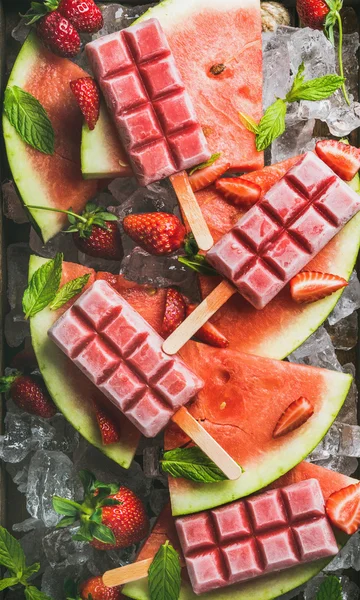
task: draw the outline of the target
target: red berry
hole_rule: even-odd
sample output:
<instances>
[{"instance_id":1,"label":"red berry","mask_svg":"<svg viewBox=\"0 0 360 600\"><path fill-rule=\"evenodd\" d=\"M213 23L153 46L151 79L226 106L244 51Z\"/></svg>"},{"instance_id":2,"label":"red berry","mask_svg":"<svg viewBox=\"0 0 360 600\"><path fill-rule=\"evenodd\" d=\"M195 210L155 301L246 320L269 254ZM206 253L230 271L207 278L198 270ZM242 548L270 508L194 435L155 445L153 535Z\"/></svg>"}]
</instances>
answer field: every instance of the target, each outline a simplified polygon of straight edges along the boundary
<instances>
[{"instance_id":1,"label":"red berry","mask_svg":"<svg viewBox=\"0 0 360 600\"><path fill-rule=\"evenodd\" d=\"M300 19L302 24L313 29L317 29L321 30L323 28L326 16L329 12L329 7L324 0L297 0L296 4L296 8Z\"/></svg>"},{"instance_id":2,"label":"red berry","mask_svg":"<svg viewBox=\"0 0 360 600\"><path fill-rule=\"evenodd\" d=\"M273 431L273 437L277 438L287 434L293 431L305 423L314 413L314 408L310 401L303 397L300 398L291 403L281 415Z\"/></svg>"},{"instance_id":3,"label":"red berry","mask_svg":"<svg viewBox=\"0 0 360 600\"><path fill-rule=\"evenodd\" d=\"M161 334L166 339L182 322L185 318L186 314L186 303L181 293L177 290L173 288L168 288L166 292L165 310L164 314Z\"/></svg>"},{"instance_id":4,"label":"red berry","mask_svg":"<svg viewBox=\"0 0 360 600\"><path fill-rule=\"evenodd\" d=\"M183 243L185 235L185 228L177 217L171 214L159 212L155 213L132 214L125 217L123 221L123 226L125 231L129 237L151 254L158 255L169 254L179 249Z\"/></svg>"},{"instance_id":5,"label":"red berry","mask_svg":"<svg viewBox=\"0 0 360 600\"><path fill-rule=\"evenodd\" d=\"M220 348L225 348L229 346L229 342L225 336L219 331L215 325L208 321L199 329L195 335L196 339L202 342L212 346ZM187 307L187 316L195 310L196 306L195 304L189 304Z\"/></svg>"},{"instance_id":6,"label":"red berry","mask_svg":"<svg viewBox=\"0 0 360 600\"><path fill-rule=\"evenodd\" d=\"M80 50L80 46L81 44L79 34L70 22L57 11L52 11L44 16L38 21L36 26L38 35L45 46L54 53L62 57L73 57L77 55Z\"/></svg>"},{"instance_id":7,"label":"red berry","mask_svg":"<svg viewBox=\"0 0 360 600\"><path fill-rule=\"evenodd\" d=\"M290 292L294 301L298 303L308 303L317 301L330 295L340 289L348 285L347 281L343 278L339 276L326 273L313 272L309 271L304 271L292 278L290 282Z\"/></svg>"},{"instance_id":8,"label":"red berry","mask_svg":"<svg viewBox=\"0 0 360 600\"><path fill-rule=\"evenodd\" d=\"M100 109L100 96L98 87L94 79L90 77L84 77L70 82L70 86L79 106L81 111L90 130L94 129L99 117Z\"/></svg>"},{"instance_id":9,"label":"red berry","mask_svg":"<svg viewBox=\"0 0 360 600\"><path fill-rule=\"evenodd\" d=\"M353 534L357 531L360 524L360 483L356 483L348 486L332 494L328 499L326 503L326 511L330 519L334 525L349 535Z\"/></svg>"},{"instance_id":10,"label":"red berry","mask_svg":"<svg viewBox=\"0 0 360 600\"><path fill-rule=\"evenodd\" d=\"M82 237L80 233L78 232L73 233L73 239L76 246L80 251L90 256L97 258L101 258L109 260L121 260L123 255L122 250L121 238L117 222L113 221L106 223L107 230L97 225L93 225L90 235L87 237Z\"/></svg>"},{"instance_id":11,"label":"red berry","mask_svg":"<svg viewBox=\"0 0 360 600\"><path fill-rule=\"evenodd\" d=\"M322 140L316 144L316 152L321 159L341 178L346 181L352 180L360 169L360 149L336 140Z\"/></svg>"},{"instance_id":12,"label":"red berry","mask_svg":"<svg viewBox=\"0 0 360 600\"><path fill-rule=\"evenodd\" d=\"M95 409L97 422L101 433L102 441L103 445L108 445L116 443L120 441L120 430L119 425L113 417L113 416L106 406L101 405L100 402L94 402Z\"/></svg>"},{"instance_id":13,"label":"red berry","mask_svg":"<svg viewBox=\"0 0 360 600\"><path fill-rule=\"evenodd\" d=\"M121 587L113 587L109 588L104 585L100 576L97 577L94 577L87 580L80 585L80 596L82 600L89 600L90 597L93 600L121 600Z\"/></svg>"},{"instance_id":14,"label":"red berry","mask_svg":"<svg viewBox=\"0 0 360 600\"><path fill-rule=\"evenodd\" d=\"M83 33L97 33L103 26L103 19L102 12L93 0L61 0L57 10L71 22L78 32Z\"/></svg>"},{"instance_id":15,"label":"red berry","mask_svg":"<svg viewBox=\"0 0 360 600\"><path fill-rule=\"evenodd\" d=\"M51 399L44 384L41 379L28 375L22 375L19 373L12 376L1 378L0 383L1 391L9 391L11 398L18 407L27 412L45 418L51 418L56 414L57 410L55 405Z\"/></svg>"},{"instance_id":16,"label":"red berry","mask_svg":"<svg viewBox=\"0 0 360 600\"><path fill-rule=\"evenodd\" d=\"M251 206L258 201L261 195L261 187L257 184L251 181L248 181L240 177L231 177L227 178L222 178L216 181L215 188L222 193L232 204L247 207Z\"/></svg>"},{"instance_id":17,"label":"red berry","mask_svg":"<svg viewBox=\"0 0 360 600\"><path fill-rule=\"evenodd\" d=\"M198 170L188 177L193 191L195 192L207 187L210 185L225 173L230 167L230 163L218 160L209 166Z\"/></svg>"}]
</instances>

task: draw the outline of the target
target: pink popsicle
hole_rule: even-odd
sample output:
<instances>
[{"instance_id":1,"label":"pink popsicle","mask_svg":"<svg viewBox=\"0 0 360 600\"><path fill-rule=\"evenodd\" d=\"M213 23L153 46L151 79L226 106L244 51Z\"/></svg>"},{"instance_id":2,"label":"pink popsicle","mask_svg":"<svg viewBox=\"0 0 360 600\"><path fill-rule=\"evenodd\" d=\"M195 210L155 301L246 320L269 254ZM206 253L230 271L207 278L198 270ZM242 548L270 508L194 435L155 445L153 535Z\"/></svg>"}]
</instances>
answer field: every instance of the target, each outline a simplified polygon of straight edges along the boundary
<instances>
[{"instance_id":1,"label":"pink popsicle","mask_svg":"<svg viewBox=\"0 0 360 600\"><path fill-rule=\"evenodd\" d=\"M346 184L319 158L310 151L277 183L273 186L265 196L240 219L233 229L219 240L207 254L207 259L212 266L235 285L239 292L257 309L265 307L293 277L307 265L312 259L360 209L360 196Z\"/></svg>"},{"instance_id":2,"label":"pink popsicle","mask_svg":"<svg viewBox=\"0 0 360 600\"><path fill-rule=\"evenodd\" d=\"M87 55L121 139L129 157L135 174L141 185L146 185L183 170L188 169L208 159L210 154L204 134L198 121L194 107L180 76L165 35L157 19L150 19L144 22L91 42L86 47Z\"/></svg>"},{"instance_id":3,"label":"pink popsicle","mask_svg":"<svg viewBox=\"0 0 360 600\"><path fill-rule=\"evenodd\" d=\"M146 437L153 437L163 429L177 410L192 399L204 384L185 364L178 356L170 357L161 350L163 340L143 318L105 281L97 281L65 312L49 331L49 336L83 372L128 418Z\"/></svg>"},{"instance_id":4,"label":"pink popsicle","mask_svg":"<svg viewBox=\"0 0 360 600\"><path fill-rule=\"evenodd\" d=\"M178 518L175 522L193 589L196 594L208 592L214 589L282 570L308 562L335 555L338 551L336 540L325 511L323 495L317 479L310 479L287 487L269 491L213 510Z\"/></svg>"}]
</instances>

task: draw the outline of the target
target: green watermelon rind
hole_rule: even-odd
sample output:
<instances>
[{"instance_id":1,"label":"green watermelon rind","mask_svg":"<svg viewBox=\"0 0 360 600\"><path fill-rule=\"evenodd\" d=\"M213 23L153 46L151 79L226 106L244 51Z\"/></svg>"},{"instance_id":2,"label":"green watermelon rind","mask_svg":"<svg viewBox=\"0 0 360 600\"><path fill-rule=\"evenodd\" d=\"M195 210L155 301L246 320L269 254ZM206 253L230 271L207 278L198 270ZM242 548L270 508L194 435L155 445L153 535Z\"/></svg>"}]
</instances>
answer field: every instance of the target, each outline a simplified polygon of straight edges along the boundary
<instances>
[{"instance_id":1,"label":"green watermelon rind","mask_svg":"<svg viewBox=\"0 0 360 600\"><path fill-rule=\"evenodd\" d=\"M119 465L126 469L130 467L136 451L137 443L129 444L121 442L107 446L103 446L95 416L85 410L74 396L74 391L72 384L67 375L67 368L68 360L61 350L47 337L48 330L57 318L56 312L46 308L30 319L31 337L34 350L40 370L48 390L56 405L70 423L86 440ZM29 278L46 260L32 254L29 264Z\"/></svg>"},{"instance_id":2,"label":"green watermelon rind","mask_svg":"<svg viewBox=\"0 0 360 600\"><path fill-rule=\"evenodd\" d=\"M192 591L191 586L187 583L183 582L181 588L179 600L195 600L200 598L203 600L272 600L300 586L323 570L325 566L329 563L328 559L299 566L291 569L242 584L235 585L198 596ZM150 600L147 577L125 585L122 591L123 595L134 600Z\"/></svg>"}]
</instances>

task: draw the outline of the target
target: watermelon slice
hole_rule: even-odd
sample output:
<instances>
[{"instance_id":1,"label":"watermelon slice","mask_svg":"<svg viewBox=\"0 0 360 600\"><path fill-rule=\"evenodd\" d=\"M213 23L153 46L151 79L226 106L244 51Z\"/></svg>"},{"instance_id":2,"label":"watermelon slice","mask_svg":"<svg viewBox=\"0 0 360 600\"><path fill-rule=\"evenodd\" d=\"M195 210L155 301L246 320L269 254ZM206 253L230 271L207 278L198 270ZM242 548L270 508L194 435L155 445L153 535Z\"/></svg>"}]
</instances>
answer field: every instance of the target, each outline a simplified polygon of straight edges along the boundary
<instances>
[{"instance_id":1,"label":"watermelon slice","mask_svg":"<svg viewBox=\"0 0 360 600\"><path fill-rule=\"evenodd\" d=\"M229 161L233 170L247 171L260 168L263 164L263 154L256 151L254 135L243 126L237 113L241 111L252 116L256 121L262 117L262 54L260 4L259 0L246 0L240 3L236 0L227 0L223 2L216 0L166 0L147 11L140 17L139 21L151 18L158 18L166 34L186 88L194 102L199 119L212 152L221 152L224 159ZM99 154L100 146L108 157L115 146L115 141L104 139L101 145L89 152L89 144L99 140L99 136L86 134L82 140L88 152L83 152L83 169L88 177L92 168L86 159L89 154ZM108 174L114 174L114 164L118 158L111 157L108 164ZM101 123L107 117L102 117L100 125L94 132L100 133ZM221 70L217 75L212 73Z\"/></svg>"},{"instance_id":2,"label":"watermelon slice","mask_svg":"<svg viewBox=\"0 0 360 600\"><path fill-rule=\"evenodd\" d=\"M264 600L270 600L283 594L301 585L320 572L329 561L322 560L285 571L244 584L239 584L201 596L205 600ZM325 501L333 492L359 481L321 467L303 462L271 486L275 488L288 485L307 479L315 478L320 482ZM168 539L178 551L179 545L170 509L167 505L162 512L151 534L137 557L137 561L153 557L161 545ZM137 600L149 600L150 596L148 591L147 578L125 585L123 592L124 596ZM180 594L180 600L194 600L200 597L193 593L185 575ZM342 535L341 543L345 542L347 538Z\"/></svg>"},{"instance_id":3,"label":"watermelon slice","mask_svg":"<svg viewBox=\"0 0 360 600\"><path fill-rule=\"evenodd\" d=\"M270 304L260 311L255 309L237 293L217 312L212 321L230 342L230 348L262 356L281 359L285 357L305 341L326 319L342 294L341 290L322 300L306 305L299 305L292 300L287 286ZM308 270L332 273L343 277L348 280L355 265L360 243L360 213L358 213L308 265ZM229 204L213 186L197 193L197 198L215 241L231 228L244 212L237 207ZM244 177L260 185L263 195L299 158L294 158L248 174ZM201 277L200 282L203 298L219 283L219 278ZM358 174L350 184L360 194L360 182Z\"/></svg>"},{"instance_id":4,"label":"watermelon slice","mask_svg":"<svg viewBox=\"0 0 360 600\"><path fill-rule=\"evenodd\" d=\"M31 319L31 330L32 342L38 363L48 389L55 403L72 425L90 442L110 458L125 468L129 467L134 456L140 436L139 431L120 414L119 424L121 433L121 439L119 443L103 446L92 403L92 398L98 394L96 388L50 340L47 335L47 331L68 305L57 311L43 310ZM161 291L151 297L146 290L127 282L120 277L103 274L95 274L93 270L71 263L63 263L62 284L85 273L91 273L89 286L95 278L108 279L126 298L154 327L159 328L161 324L165 300L165 291ZM46 260L33 255L30 260L29 273L30 277ZM147 306L147 298L151 298L151 311Z\"/></svg>"},{"instance_id":5,"label":"watermelon slice","mask_svg":"<svg viewBox=\"0 0 360 600\"><path fill-rule=\"evenodd\" d=\"M250 494L266 486L301 462L321 440L337 415L347 395L352 378L348 374L264 358L228 349L218 349L190 341L182 350L181 354L186 363L192 366L196 373L205 380L205 386L189 408L190 412L242 467L245 471L238 480L212 484L210 495L208 485L169 477L170 491L173 515L186 514L217 506ZM279 418L286 408L301 396L307 398L314 407L314 414L301 426L287 435L274 439L273 432ZM179 447L189 442L189 438L172 422L166 430L165 441L166 450Z\"/></svg>"},{"instance_id":6,"label":"watermelon slice","mask_svg":"<svg viewBox=\"0 0 360 600\"><path fill-rule=\"evenodd\" d=\"M80 149L83 118L69 86L69 81L86 75L82 69L69 60L57 57L42 46L34 34L30 34L23 46L19 54L8 82L8 86L16 85L33 94L42 104L47 111L55 132L55 153L52 157L38 152L23 142L4 114L3 126L6 149L13 177L25 205L34 203L36 198L36 205L68 209L70 206L75 212L80 212L91 197L95 195L98 189L98 181L84 181L81 174L80 161ZM61 230L67 223L66 215L41 211L31 211L31 218L45 242Z\"/></svg>"}]
</instances>

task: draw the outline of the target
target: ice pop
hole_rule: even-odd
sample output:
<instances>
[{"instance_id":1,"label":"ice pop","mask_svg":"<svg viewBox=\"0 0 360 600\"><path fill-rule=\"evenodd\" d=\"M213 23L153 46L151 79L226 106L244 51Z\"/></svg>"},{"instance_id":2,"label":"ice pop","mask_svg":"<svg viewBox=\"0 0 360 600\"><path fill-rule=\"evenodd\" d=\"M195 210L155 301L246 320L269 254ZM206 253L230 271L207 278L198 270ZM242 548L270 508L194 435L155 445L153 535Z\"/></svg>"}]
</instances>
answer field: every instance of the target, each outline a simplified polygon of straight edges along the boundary
<instances>
[{"instance_id":1,"label":"ice pop","mask_svg":"<svg viewBox=\"0 0 360 600\"><path fill-rule=\"evenodd\" d=\"M164 350L169 353L176 352L223 303L236 291L240 292L256 309L263 309L294 276L304 268L316 255L360 209L360 196L346 184L314 153L308 152L284 177L269 190L266 195L240 219L232 230L223 236L207 254L207 261L227 279L215 289L205 301L206 305L200 305L192 314L165 343Z\"/></svg>"},{"instance_id":2,"label":"ice pop","mask_svg":"<svg viewBox=\"0 0 360 600\"><path fill-rule=\"evenodd\" d=\"M105 281L96 281L60 318L49 331L49 336L78 367L145 436L154 437L163 429L172 418L195 440L200 429L200 444L204 451L215 456L221 456L230 466L229 474L240 476L241 471L238 466L191 416L181 408L193 398L203 387L203 382L178 356L170 357L162 351L163 338ZM212 448L207 449L206 444L210 439ZM204 446L201 441L203 435L207 438Z\"/></svg>"},{"instance_id":3,"label":"ice pop","mask_svg":"<svg viewBox=\"0 0 360 600\"><path fill-rule=\"evenodd\" d=\"M207 160L211 156L208 146L190 97L186 91L163 30L157 19L149 19L144 22L91 42L85 47L93 71L102 91L110 113L139 183L144 186L195 166ZM211 248L210 234L193 194L179 199L195 236L201 219L200 237L207 235L206 245ZM197 221L194 228L190 222L193 218ZM177 192L177 180L175 179L174 188ZM194 206L197 212L193 216Z\"/></svg>"}]
</instances>

